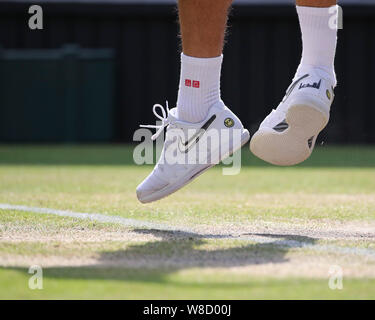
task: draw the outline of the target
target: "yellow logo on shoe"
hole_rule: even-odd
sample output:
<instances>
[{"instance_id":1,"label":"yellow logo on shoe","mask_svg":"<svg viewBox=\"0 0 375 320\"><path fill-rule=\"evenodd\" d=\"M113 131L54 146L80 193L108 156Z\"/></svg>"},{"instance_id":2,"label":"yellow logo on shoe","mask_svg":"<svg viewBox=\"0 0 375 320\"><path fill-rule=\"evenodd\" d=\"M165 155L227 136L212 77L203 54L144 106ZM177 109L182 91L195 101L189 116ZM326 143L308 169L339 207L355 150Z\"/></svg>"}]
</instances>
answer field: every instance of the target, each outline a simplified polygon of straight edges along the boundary
<instances>
[{"instance_id":1,"label":"yellow logo on shoe","mask_svg":"<svg viewBox=\"0 0 375 320\"><path fill-rule=\"evenodd\" d=\"M224 121L225 126L229 128L234 126L234 120L231 118L226 118Z\"/></svg>"},{"instance_id":2,"label":"yellow logo on shoe","mask_svg":"<svg viewBox=\"0 0 375 320\"><path fill-rule=\"evenodd\" d=\"M329 90L327 88L326 93L327 97L330 101L331 99L331 94Z\"/></svg>"}]
</instances>

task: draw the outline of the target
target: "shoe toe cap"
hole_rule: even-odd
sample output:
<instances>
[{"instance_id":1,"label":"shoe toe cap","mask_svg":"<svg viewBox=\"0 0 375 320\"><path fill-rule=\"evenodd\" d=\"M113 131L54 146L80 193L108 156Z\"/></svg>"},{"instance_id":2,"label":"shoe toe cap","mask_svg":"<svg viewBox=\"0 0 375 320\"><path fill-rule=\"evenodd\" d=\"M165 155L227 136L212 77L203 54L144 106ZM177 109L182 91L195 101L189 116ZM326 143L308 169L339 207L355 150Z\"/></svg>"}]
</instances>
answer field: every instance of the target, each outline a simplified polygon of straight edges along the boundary
<instances>
[{"instance_id":1,"label":"shoe toe cap","mask_svg":"<svg viewBox=\"0 0 375 320\"><path fill-rule=\"evenodd\" d=\"M137 197L140 202L145 203L149 202L154 200L149 200L152 195L156 193L168 185L168 183L155 176L154 174L150 174L136 189L136 191Z\"/></svg>"}]
</instances>

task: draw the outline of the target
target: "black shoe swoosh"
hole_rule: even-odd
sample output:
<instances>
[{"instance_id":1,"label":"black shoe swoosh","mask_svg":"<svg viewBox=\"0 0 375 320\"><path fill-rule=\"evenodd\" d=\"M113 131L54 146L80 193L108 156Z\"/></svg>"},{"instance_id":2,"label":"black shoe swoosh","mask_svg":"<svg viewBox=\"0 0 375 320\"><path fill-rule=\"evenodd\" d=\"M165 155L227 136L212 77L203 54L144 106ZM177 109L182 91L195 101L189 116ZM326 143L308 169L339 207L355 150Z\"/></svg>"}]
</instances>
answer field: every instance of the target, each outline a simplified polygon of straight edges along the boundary
<instances>
[{"instance_id":1,"label":"black shoe swoosh","mask_svg":"<svg viewBox=\"0 0 375 320\"><path fill-rule=\"evenodd\" d=\"M178 144L179 150L180 152L185 153L189 152L190 149L196 144L206 131L216 118L216 115L213 115L198 131L198 132L191 137L188 141L182 142L181 136Z\"/></svg>"},{"instance_id":2,"label":"black shoe swoosh","mask_svg":"<svg viewBox=\"0 0 375 320\"><path fill-rule=\"evenodd\" d=\"M285 102L288 98L292 92L299 82L303 80L304 79L310 75L308 74L306 74L304 75L298 79L293 83L292 84L287 91L285 96L282 101L283 102Z\"/></svg>"}]
</instances>

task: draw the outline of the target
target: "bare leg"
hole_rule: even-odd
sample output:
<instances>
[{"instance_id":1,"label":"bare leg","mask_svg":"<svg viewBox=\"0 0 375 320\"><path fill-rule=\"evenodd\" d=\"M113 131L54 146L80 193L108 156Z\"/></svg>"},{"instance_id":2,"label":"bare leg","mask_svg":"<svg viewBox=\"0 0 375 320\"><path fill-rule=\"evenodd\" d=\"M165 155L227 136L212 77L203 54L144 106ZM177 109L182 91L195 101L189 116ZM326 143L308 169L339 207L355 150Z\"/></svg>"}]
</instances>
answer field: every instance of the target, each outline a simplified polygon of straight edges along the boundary
<instances>
[{"instance_id":1,"label":"bare leg","mask_svg":"<svg viewBox=\"0 0 375 320\"><path fill-rule=\"evenodd\" d=\"M216 57L221 55L223 48L228 11L228 10L233 0L179 0L179 17L180 21L183 50L184 54L194 57L205 58Z\"/></svg>"},{"instance_id":2,"label":"bare leg","mask_svg":"<svg viewBox=\"0 0 375 320\"><path fill-rule=\"evenodd\" d=\"M336 5L336 0L296 0L296 4L299 6L316 7L329 7L335 5Z\"/></svg>"}]
</instances>

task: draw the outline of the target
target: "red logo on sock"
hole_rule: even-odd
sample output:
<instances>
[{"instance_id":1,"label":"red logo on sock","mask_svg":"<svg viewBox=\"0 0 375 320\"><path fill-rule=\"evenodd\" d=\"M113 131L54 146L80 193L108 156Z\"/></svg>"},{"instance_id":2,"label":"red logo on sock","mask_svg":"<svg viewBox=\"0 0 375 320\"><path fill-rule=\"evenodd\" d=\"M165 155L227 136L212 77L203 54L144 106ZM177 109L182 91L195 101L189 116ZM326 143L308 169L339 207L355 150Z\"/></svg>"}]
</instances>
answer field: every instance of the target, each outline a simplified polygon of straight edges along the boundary
<instances>
[{"instance_id":1,"label":"red logo on sock","mask_svg":"<svg viewBox=\"0 0 375 320\"><path fill-rule=\"evenodd\" d=\"M199 88L200 86L200 82L198 81L193 81L193 87L195 88Z\"/></svg>"},{"instance_id":2,"label":"red logo on sock","mask_svg":"<svg viewBox=\"0 0 375 320\"><path fill-rule=\"evenodd\" d=\"M200 88L200 81L193 80L193 81L189 79L185 79L185 86L189 87Z\"/></svg>"}]
</instances>

